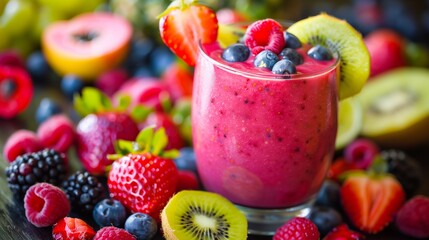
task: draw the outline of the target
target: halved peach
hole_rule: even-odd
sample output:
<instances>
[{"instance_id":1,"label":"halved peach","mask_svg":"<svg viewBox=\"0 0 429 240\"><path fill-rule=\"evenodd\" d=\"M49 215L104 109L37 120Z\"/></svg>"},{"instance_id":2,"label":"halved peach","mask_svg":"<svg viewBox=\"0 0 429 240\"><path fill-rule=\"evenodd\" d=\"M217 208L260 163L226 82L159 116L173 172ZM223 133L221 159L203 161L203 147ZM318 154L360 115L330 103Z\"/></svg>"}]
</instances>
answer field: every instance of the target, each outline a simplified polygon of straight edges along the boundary
<instances>
[{"instance_id":1,"label":"halved peach","mask_svg":"<svg viewBox=\"0 0 429 240\"><path fill-rule=\"evenodd\" d=\"M61 75L72 74L76 75L88 81L94 80L98 75L119 65L124 59L128 51L129 45L132 35L132 28L129 22L122 18L113 14L97 12L98 13L88 13L80 15L68 21L55 22L47 27L43 33L42 40L42 48L48 62L57 73Z\"/></svg>"}]
</instances>

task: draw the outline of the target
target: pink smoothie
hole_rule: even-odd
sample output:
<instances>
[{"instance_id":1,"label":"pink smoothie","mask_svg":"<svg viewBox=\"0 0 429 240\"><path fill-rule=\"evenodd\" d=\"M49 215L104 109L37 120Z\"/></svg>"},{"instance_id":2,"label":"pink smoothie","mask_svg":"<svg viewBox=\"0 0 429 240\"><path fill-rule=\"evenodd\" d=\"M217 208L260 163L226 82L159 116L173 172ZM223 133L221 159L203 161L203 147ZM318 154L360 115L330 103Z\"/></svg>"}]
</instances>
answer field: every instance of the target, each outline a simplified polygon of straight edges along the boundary
<instances>
[{"instance_id":1,"label":"pink smoothie","mask_svg":"<svg viewBox=\"0 0 429 240\"><path fill-rule=\"evenodd\" d=\"M297 66L298 74L286 79L272 73L266 69L259 69L253 66L252 59L242 63L229 63L220 58L223 50L216 45L204 46L206 52L200 51L195 72L192 114L193 140L199 174L206 190L219 193L237 204L250 207L265 208L284 208L302 204L315 196L325 177L334 149L337 121L337 89L338 69L335 61L316 61L304 55L304 63Z\"/></svg>"}]
</instances>

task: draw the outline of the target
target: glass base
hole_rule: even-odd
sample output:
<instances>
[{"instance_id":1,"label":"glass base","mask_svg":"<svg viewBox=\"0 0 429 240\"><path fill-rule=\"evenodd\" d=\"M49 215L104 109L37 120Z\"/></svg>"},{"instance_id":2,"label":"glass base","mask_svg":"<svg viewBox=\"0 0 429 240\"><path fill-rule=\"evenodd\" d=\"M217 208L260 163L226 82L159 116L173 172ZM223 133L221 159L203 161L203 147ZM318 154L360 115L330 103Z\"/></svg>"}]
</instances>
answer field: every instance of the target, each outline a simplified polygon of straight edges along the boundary
<instances>
[{"instance_id":1,"label":"glass base","mask_svg":"<svg viewBox=\"0 0 429 240\"><path fill-rule=\"evenodd\" d=\"M236 205L244 214L248 222L248 232L249 234L270 236L274 235L276 230L288 220L294 217L307 217L310 213L312 207L315 201L314 198L309 201L303 204L289 208L281 209L269 209L253 208Z\"/></svg>"}]
</instances>

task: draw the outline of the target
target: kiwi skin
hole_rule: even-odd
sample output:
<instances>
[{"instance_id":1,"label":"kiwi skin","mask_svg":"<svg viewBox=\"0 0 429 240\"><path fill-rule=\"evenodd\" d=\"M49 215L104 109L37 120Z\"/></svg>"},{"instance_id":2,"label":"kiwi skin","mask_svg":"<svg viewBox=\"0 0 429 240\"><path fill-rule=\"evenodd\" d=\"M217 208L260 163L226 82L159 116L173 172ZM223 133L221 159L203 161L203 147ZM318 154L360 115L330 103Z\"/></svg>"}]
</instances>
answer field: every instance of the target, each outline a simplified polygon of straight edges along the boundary
<instances>
[{"instance_id":1,"label":"kiwi skin","mask_svg":"<svg viewBox=\"0 0 429 240\"><path fill-rule=\"evenodd\" d=\"M331 16L325 13L324 13L298 21L289 27L287 31L295 35L301 42L313 45L319 44L328 48L334 53L338 53L340 60L340 81L339 98L344 99L359 93L366 82L370 74L370 55L365 45L361 34L345 21Z\"/></svg>"},{"instance_id":2,"label":"kiwi skin","mask_svg":"<svg viewBox=\"0 0 429 240\"><path fill-rule=\"evenodd\" d=\"M209 206L212 209L218 210L215 214L220 214L229 220L228 225L234 231L228 231L228 239L233 240L247 239L247 221L243 213L240 212L230 201L218 194L204 191L190 190L182 190L171 198L161 213L161 220L164 237L168 240L185 240L198 239L191 236L189 232L178 226L180 219L183 215L178 215L184 210L186 211L192 207L196 208ZM189 202L195 203L193 205L189 204ZM204 206L204 204L208 204L209 205ZM216 205L218 209L215 209Z\"/></svg>"}]
</instances>

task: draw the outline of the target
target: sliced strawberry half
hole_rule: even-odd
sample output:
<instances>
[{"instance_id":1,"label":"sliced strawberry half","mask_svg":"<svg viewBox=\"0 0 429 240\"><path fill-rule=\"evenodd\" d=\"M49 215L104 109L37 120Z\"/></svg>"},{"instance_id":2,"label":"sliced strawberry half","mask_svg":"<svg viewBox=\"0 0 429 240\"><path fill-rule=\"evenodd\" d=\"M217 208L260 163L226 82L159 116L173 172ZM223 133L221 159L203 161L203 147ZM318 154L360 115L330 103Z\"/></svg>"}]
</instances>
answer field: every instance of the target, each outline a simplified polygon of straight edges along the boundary
<instances>
[{"instance_id":1,"label":"sliced strawberry half","mask_svg":"<svg viewBox=\"0 0 429 240\"><path fill-rule=\"evenodd\" d=\"M367 174L357 174L348 176L341 189L340 194L344 210L351 221L358 229L368 233L377 233L384 229L391 221L404 202L405 198L405 194L399 182L393 177L389 175L378 176L371 176Z\"/></svg>"},{"instance_id":2,"label":"sliced strawberry half","mask_svg":"<svg viewBox=\"0 0 429 240\"><path fill-rule=\"evenodd\" d=\"M215 12L206 6L198 4L196 0L175 0L170 5L164 13L163 13L159 23L160 34L163 41L178 57L182 58L185 62L191 66L195 66L198 52L198 44L207 44L215 42L217 38L218 26L218 21Z\"/></svg>"}]
</instances>

